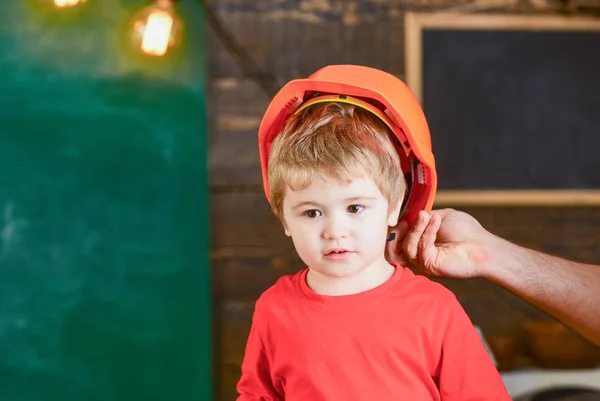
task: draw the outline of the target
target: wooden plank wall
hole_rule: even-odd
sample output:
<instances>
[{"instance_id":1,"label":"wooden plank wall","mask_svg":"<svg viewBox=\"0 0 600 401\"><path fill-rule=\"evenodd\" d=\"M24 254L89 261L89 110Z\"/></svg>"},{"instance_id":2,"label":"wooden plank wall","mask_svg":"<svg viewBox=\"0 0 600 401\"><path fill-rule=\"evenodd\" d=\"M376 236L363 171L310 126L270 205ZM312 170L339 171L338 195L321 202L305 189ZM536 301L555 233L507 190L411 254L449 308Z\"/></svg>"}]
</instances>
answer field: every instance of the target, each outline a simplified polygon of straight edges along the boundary
<instances>
[{"instance_id":1,"label":"wooden plank wall","mask_svg":"<svg viewBox=\"0 0 600 401\"><path fill-rule=\"evenodd\" d=\"M272 214L263 194L257 147L257 128L270 97L253 78L244 76L235 61L211 30L208 40L211 202L212 265L214 306L215 360L215 390L217 400L228 401L237 399L235 389L255 301L279 276L297 271L302 265L289 240ZM465 5L466 1L438 0L316 0L294 1L268 0L215 0L209 4L224 26L279 86L292 78L305 76L326 64L341 63L363 64L383 69L403 79L404 73L403 14L406 10L430 10ZM550 208L468 208L491 231L521 244L585 261L600 263L600 210L593 208L554 209ZM455 292L474 322L482 326L486 333L519 335L524 320L543 316L539 311L494 285L478 280L459 281L440 280Z\"/></svg>"}]
</instances>

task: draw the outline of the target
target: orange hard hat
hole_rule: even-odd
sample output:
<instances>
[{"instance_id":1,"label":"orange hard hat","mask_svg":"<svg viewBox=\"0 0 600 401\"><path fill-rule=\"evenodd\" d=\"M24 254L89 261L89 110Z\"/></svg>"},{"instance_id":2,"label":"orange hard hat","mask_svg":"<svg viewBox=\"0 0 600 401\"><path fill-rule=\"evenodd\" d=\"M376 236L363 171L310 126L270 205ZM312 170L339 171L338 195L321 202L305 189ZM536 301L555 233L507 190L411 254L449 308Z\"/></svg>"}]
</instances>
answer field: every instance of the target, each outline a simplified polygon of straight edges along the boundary
<instances>
[{"instance_id":1,"label":"orange hard hat","mask_svg":"<svg viewBox=\"0 0 600 401\"><path fill-rule=\"evenodd\" d=\"M400 157L402 170L407 182L407 192L399 219L412 224L420 210L431 211L437 187L437 178L428 125L419 102L410 90L400 79L383 71L368 67L353 65L330 65L319 70L306 79L292 80L283 87L272 100L264 115L259 128L259 147L264 189L267 199L270 201L267 167L271 145L274 139L282 130L285 122L291 115L312 104L322 102L339 102L355 104L374 113L387 125L394 134L394 141Z\"/></svg>"}]
</instances>

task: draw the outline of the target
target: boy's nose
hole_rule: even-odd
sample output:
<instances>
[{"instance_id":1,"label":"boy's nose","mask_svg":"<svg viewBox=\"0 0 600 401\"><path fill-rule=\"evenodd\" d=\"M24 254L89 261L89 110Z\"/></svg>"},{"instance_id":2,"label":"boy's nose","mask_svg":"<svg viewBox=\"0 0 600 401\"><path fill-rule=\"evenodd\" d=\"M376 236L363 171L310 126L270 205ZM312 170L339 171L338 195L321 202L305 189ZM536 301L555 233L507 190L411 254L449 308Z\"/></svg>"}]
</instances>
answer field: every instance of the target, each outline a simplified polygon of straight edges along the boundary
<instances>
[{"instance_id":1,"label":"boy's nose","mask_svg":"<svg viewBox=\"0 0 600 401\"><path fill-rule=\"evenodd\" d=\"M328 240L332 240L341 238L345 238L347 235L348 228L346 223L343 218L335 217L329 217L327 221L323 231L323 237Z\"/></svg>"}]
</instances>

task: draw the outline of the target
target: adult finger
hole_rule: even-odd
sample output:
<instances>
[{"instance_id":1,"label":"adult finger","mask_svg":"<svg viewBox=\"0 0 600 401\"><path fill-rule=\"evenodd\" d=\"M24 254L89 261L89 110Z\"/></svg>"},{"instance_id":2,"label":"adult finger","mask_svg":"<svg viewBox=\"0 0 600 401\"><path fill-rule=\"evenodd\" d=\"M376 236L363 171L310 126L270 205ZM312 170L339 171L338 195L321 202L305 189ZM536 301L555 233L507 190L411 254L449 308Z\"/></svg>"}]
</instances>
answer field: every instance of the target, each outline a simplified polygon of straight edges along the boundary
<instances>
[{"instance_id":1,"label":"adult finger","mask_svg":"<svg viewBox=\"0 0 600 401\"><path fill-rule=\"evenodd\" d=\"M406 236L409 230L408 223L405 221L401 221L398 225L394 227L393 231L396 235L395 240L399 242L401 242Z\"/></svg>"},{"instance_id":2,"label":"adult finger","mask_svg":"<svg viewBox=\"0 0 600 401\"><path fill-rule=\"evenodd\" d=\"M410 260L416 260L418 257L419 248L418 248L421 237L425 230L430 219L430 215L426 212L420 211L415 222L408 232L403 242L403 246L404 252L409 259Z\"/></svg>"},{"instance_id":3,"label":"adult finger","mask_svg":"<svg viewBox=\"0 0 600 401\"><path fill-rule=\"evenodd\" d=\"M421 237L419 244L419 254L420 268L430 274L435 274L435 262L438 257L439 251L435 245L438 231L441 225L442 218L436 214L432 214L430 219Z\"/></svg>"},{"instance_id":4,"label":"adult finger","mask_svg":"<svg viewBox=\"0 0 600 401\"><path fill-rule=\"evenodd\" d=\"M402 246L402 242L408 231L408 225L404 220L396 226L390 229L386 246L386 259L401 264L399 265L406 266L409 262L403 251Z\"/></svg>"}]
</instances>

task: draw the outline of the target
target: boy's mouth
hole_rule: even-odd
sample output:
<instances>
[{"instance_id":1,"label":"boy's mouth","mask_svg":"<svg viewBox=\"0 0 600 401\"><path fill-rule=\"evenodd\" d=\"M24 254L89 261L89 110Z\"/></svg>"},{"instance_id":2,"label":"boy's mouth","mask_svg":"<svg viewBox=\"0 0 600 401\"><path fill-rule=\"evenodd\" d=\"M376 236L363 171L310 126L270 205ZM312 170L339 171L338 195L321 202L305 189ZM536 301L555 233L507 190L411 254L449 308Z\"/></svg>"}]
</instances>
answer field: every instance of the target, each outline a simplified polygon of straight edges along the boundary
<instances>
[{"instance_id":1,"label":"boy's mouth","mask_svg":"<svg viewBox=\"0 0 600 401\"><path fill-rule=\"evenodd\" d=\"M352 252L350 250L343 248L334 248L330 249L325 252L325 256L341 255Z\"/></svg>"}]
</instances>

